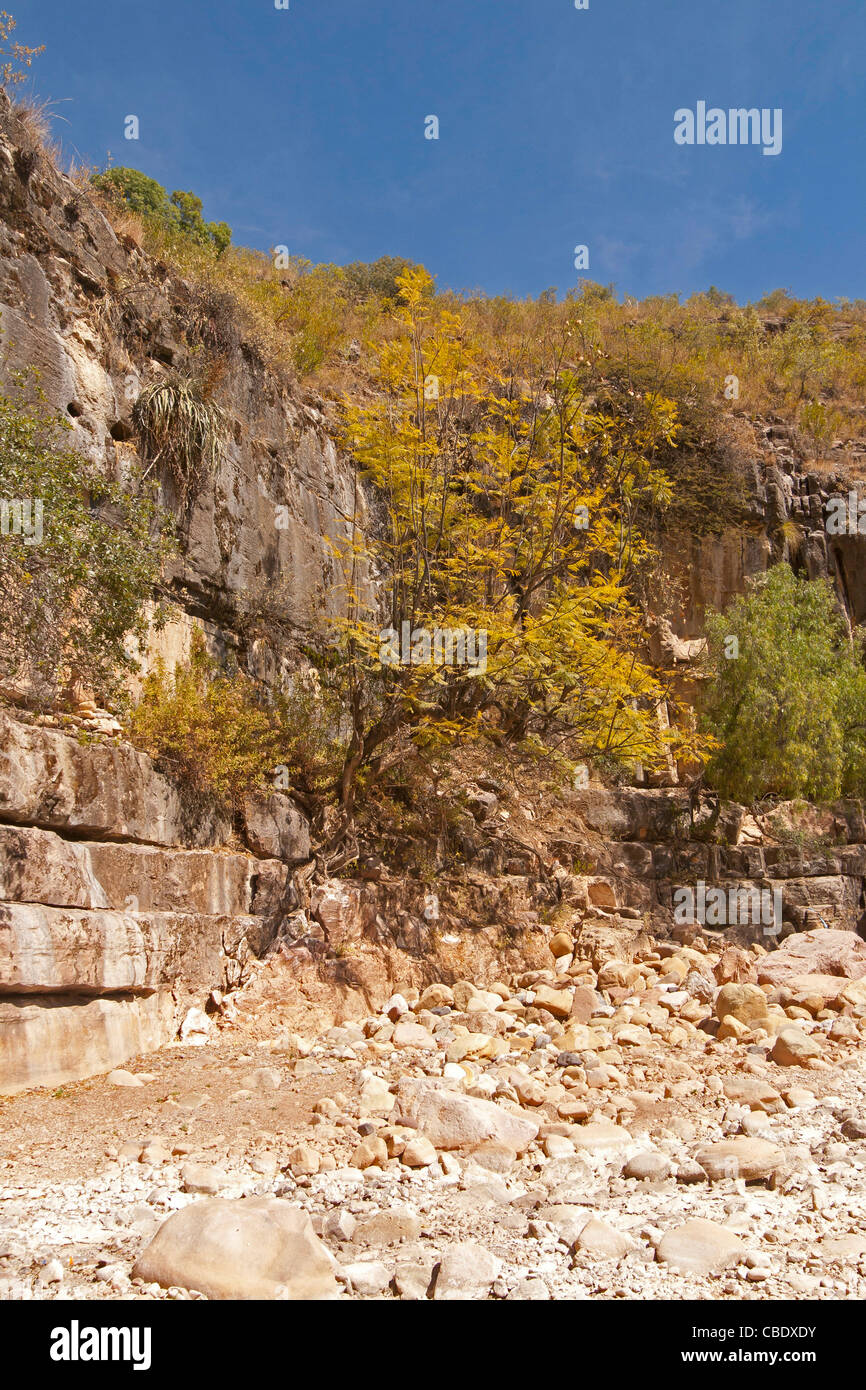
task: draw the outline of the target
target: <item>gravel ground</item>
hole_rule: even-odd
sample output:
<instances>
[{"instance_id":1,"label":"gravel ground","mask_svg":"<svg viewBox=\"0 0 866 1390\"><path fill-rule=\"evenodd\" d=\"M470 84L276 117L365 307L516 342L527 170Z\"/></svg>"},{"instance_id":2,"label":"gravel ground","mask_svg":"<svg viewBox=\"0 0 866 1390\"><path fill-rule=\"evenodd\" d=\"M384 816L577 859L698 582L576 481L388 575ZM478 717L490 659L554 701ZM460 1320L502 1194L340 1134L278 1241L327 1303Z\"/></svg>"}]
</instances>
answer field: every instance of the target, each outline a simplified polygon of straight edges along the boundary
<instances>
[{"instance_id":1,"label":"gravel ground","mask_svg":"<svg viewBox=\"0 0 866 1390\"><path fill-rule=\"evenodd\" d=\"M392 1298L857 1299L866 1296L866 1044L861 1007L785 1015L815 1045L806 1061L781 1066L772 1056L783 1009L770 997L771 1022L719 1039L702 1030L694 996L670 978L670 961L649 958L642 977L674 1003L660 1014L650 991L612 1003L598 970L583 965L579 982L596 990L587 1025L556 1018L538 1003L544 979L511 981L492 992L467 985L451 1005L397 996L379 1016L311 1038L248 1039L241 1020L198 1047L172 1047L129 1064L128 1072L0 1101L0 1299L137 1299L202 1297L180 1283L166 1287L134 1277L134 1264L166 1218L190 1203L247 1196L278 1197L303 1209L332 1256L342 1297ZM537 1133L525 1146L494 1136L479 1148L455 1147L444 1130L428 1138L406 1122L404 1086L411 1081L465 1097L471 1112L527 1121ZM684 960L718 999L719 951L706 945L704 965ZM551 974L547 987L555 992L575 983ZM707 1155L708 1144L733 1143ZM713 997L701 1005L712 1018Z\"/></svg>"}]
</instances>

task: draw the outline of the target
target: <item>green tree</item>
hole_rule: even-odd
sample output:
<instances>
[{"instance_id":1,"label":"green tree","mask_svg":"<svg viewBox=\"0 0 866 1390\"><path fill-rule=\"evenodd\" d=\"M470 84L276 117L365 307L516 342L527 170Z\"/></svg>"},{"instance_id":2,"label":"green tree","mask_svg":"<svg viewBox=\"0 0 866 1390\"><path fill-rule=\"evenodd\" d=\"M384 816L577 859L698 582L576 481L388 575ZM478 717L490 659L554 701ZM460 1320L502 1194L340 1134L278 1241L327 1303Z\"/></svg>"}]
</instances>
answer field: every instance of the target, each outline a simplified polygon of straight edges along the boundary
<instances>
[{"instance_id":1,"label":"green tree","mask_svg":"<svg viewBox=\"0 0 866 1390\"><path fill-rule=\"evenodd\" d=\"M211 245L220 256L231 243L231 228L224 222L205 222L202 212L202 200L190 191L176 190L169 196L157 181L132 168L117 166L93 177L94 186L123 202L134 212L164 232L184 237L201 245Z\"/></svg>"},{"instance_id":2,"label":"green tree","mask_svg":"<svg viewBox=\"0 0 866 1390\"><path fill-rule=\"evenodd\" d=\"M204 221L202 214L202 200L192 192L177 190L171 194L170 203L175 213L177 225L181 233L202 244L213 243L219 255L231 243L231 230L225 222L213 223Z\"/></svg>"},{"instance_id":3,"label":"green tree","mask_svg":"<svg viewBox=\"0 0 866 1390\"><path fill-rule=\"evenodd\" d=\"M375 296L390 300L396 299L399 293L398 277L406 271L413 268L412 263L405 258L386 255L372 263L354 262L344 268L345 284L351 298L358 301L363 301Z\"/></svg>"},{"instance_id":4,"label":"green tree","mask_svg":"<svg viewBox=\"0 0 866 1390\"><path fill-rule=\"evenodd\" d=\"M169 216L167 195L165 189L155 180L134 169L117 166L93 176L92 181L95 187L124 201L132 211L143 217L166 221Z\"/></svg>"},{"instance_id":5,"label":"green tree","mask_svg":"<svg viewBox=\"0 0 866 1390\"><path fill-rule=\"evenodd\" d=\"M0 679L24 689L37 701L49 703L73 673L105 698L118 694L125 675L137 666L130 647L145 638L147 630L146 606L170 549L168 516L150 500L103 478L95 464L70 448L62 436L69 425L38 402L34 405L19 396L0 395Z\"/></svg>"},{"instance_id":6,"label":"green tree","mask_svg":"<svg viewBox=\"0 0 866 1390\"><path fill-rule=\"evenodd\" d=\"M863 637L858 632L850 642L828 581L798 579L787 564L779 564L751 583L747 593L737 598L724 614L714 612L708 617L705 668L708 684L702 704L702 725L721 745L707 765L707 779L725 795L747 802L767 794L829 800L844 792L861 792L866 786L866 677L862 663Z\"/></svg>"}]
</instances>

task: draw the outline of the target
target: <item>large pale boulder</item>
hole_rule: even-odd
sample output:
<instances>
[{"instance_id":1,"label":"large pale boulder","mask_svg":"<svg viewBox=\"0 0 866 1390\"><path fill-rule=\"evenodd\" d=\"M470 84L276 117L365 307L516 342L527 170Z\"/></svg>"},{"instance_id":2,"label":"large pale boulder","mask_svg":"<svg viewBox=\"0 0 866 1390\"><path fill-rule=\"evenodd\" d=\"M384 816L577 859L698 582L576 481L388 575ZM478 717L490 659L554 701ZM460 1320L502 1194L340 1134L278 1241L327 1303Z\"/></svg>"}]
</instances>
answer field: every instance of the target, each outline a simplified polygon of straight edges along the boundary
<instances>
[{"instance_id":1,"label":"large pale boulder","mask_svg":"<svg viewBox=\"0 0 866 1390\"><path fill-rule=\"evenodd\" d=\"M748 983L730 983L724 985L719 989L715 1002L715 1013L718 1020L730 1016L752 1028L760 1026L767 1017L768 1009L767 996L759 986Z\"/></svg>"},{"instance_id":2,"label":"large pale boulder","mask_svg":"<svg viewBox=\"0 0 866 1390\"><path fill-rule=\"evenodd\" d=\"M635 1242L630 1238L598 1217L591 1217L583 1226L576 1240L576 1250L597 1260L621 1259L635 1248Z\"/></svg>"},{"instance_id":3,"label":"large pale boulder","mask_svg":"<svg viewBox=\"0 0 866 1390\"><path fill-rule=\"evenodd\" d=\"M821 1049L817 1042L797 1026L792 1025L781 1030L776 1038L771 1054L772 1060L782 1066L808 1065L810 1061L821 1057Z\"/></svg>"},{"instance_id":4,"label":"large pale boulder","mask_svg":"<svg viewBox=\"0 0 866 1390\"><path fill-rule=\"evenodd\" d=\"M432 1009L438 1007L452 1007L454 1003L454 994L450 987L443 983L435 982L427 987L421 994L418 1004L418 1009Z\"/></svg>"},{"instance_id":5,"label":"large pale boulder","mask_svg":"<svg viewBox=\"0 0 866 1390\"><path fill-rule=\"evenodd\" d=\"M748 1136L737 1136L730 1139L715 1142L702 1146L695 1154L695 1160L706 1173L711 1182L727 1179L742 1179L746 1181L760 1181L771 1177L784 1166L785 1159L783 1151L770 1141Z\"/></svg>"},{"instance_id":6,"label":"large pale boulder","mask_svg":"<svg viewBox=\"0 0 866 1390\"><path fill-rule=\"evenodd\" d=\"M657 1248L657 1259L676 1271L704 1275L726 1268L744 1257L746 1249L734 1232L712 1221L697 1218L688 1221L668 1232L663 1236Z\"/></svg>"},{"instance_id":7,"label":"large pale boulder","mask_svg":"<svg viewBox=\"0 0 866 1390\"><path fill-rule=\"evenodd\" d=\"M485 1298L503 1266L501 1260L475 1241L465 1241L448 1247L436 1272L434 1295L435 1300L458 1301L473 1301Z\"/></svg>"},{"instance_id":8,"label":"large pale boulder","mask_svg":"<svg viewBox=\"0 0 866 1390\"><path fill-rule=\"evenodd\" d=\"M412 1021L401 1021L396 1024L392 1037L392 1045L397 1048L418 1048L426 1050L435 1050L437 1045L435 1037L423 1026Z\"/></svg>"},{"instance_id":9,"label":"large pale boulder","mask_svg":"<svg viewBox=\"0 0 866 1390\"><path fill-rule=\"evenodd\" d=\"M835 929L818 929L790 935L779 949L761 958L758 964L759 983L785 984L790 977L808 974L821 974L856 979L866 976L866 942L854 933Z\"/></svg>"},{"instance_id":10,"label":"large pale boulder","mask_svg":"<svg viewBox=\"0 0 866 1390\"><path fill-rule=\"evenodd\" d=\"M437 1150L462 1150L471 1151L488 1142L500 1144L519 1154L525 1151L538 1134L539 1124L527 1116L517 1115L492 1102L462 1094L421 1079L405 1078L398 1085L396 1122L422 1131Z\"/></svg>"},{"instance_id":11,"label":"large pale boulder","mask_svg":"<svg viewBox=\"0 0 866 1390\"><path fill-rule=\"evenodd\" d=\"M779 996L785 1003L790 1002L795 1003L806 1000L820 1000L823 1005L827 1005L837 1000L853 982L844 976L815 973L788 976L783 985L777 987Z\"/></svg>"},{"instance_id":12,"label":"large pale boulder","mask_svg":"<svg viewBox=\"0 0 866 1390\"><path fill-rule=\"evenodd\" d=\"M758 1077L743 1076L726 1079L723 1083L723 1091L726 1098L736 1103L746 1105L753 1111L760 1111L766 1113L785 1113L785 1103L777 1090L768 1082Z\"/></svg>"},{"instance_id":13,"label":"large pale boulder","mask_svg":"<svg viewBox=\"0 0 866 1390\"><path fill-rule=\"evenodd\" d=\"M536 1007L547 1010L557 1019L567 1019L571 1012L573 997L572 991L567 989L559 990L542 984L536 987L534 1001Z\"/></svg>"},{"instance_id":14,"label":"large pale boulder","mask_svg":"<svg viewBox=\"0 0 866 1390\"><path fill-rule=\"evenodd\" d=\"M623 1148L633 1143L632 1135L623 1127L606 1120L598 1120L575 1128L571 1137L576 1149L588 1152L607 1152Z\"/></svg>"},{"instance_id":15,"label":"large pale boulder","mask_svg":"<svg viewBox=\"0 0 866 1390\"><path fill-rule=\"evenodd\" d=\"M214 1299L270 1299L313 1300L336 1298L338 1291L330 1255L315 1234L308 1215L284 1200L272 1198L245 1198L232 1201L213 1198L192 1204L169 1217L137 1260L132 1273L146 1282L197 1290Z\"/></svg>"}]
</instances>

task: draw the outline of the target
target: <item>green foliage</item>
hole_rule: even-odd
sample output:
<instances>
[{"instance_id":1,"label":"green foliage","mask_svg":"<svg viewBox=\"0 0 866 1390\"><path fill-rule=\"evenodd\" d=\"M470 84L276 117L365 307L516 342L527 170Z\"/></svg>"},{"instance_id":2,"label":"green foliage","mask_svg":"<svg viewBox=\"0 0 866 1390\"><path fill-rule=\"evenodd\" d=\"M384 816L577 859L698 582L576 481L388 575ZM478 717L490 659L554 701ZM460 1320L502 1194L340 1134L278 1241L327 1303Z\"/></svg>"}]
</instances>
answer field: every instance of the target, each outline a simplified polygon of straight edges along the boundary
<instances>
[{"instance_id":1,"label":"green foliage","mask_svg":"<svg viewBox=\"0 0 866 1390\"><path fill-rule=\"evenodd\" d=\"M92 183L98 189L116 197L126 203L129 209L142 217L173 221L166 191L158 182L135 169L118 166L92 177Z\"/></svg>"},{"instance_id":2,"label":"green foliage","mask_svg":"<svg viewBox=\"0 0 866 1390\"><path fill-rule=\"evenodd\" d=\"M8 533L0 536L0 677L28 688L35 699L49 703L72 674L107 698L117 695L124 676L137 665L128 647L147 636L145 608L169 551L169 518L150 500L103 478L95 464L70 448L63 435L69 424L46 409L41 399L27 402L22 381L17 396L0 394L0 497L5 505L29 501L32 535ZM35 525L41 509L40 536Z\"/></svg>"},{"instance_id":3,"label":"green foliage","mask_svg":"<svg viewBox=\"0 0 866 1390\"><path fill-rule=\"evenodd\" d=\"M314 374L344 343L347 302L343 292L343 276L338 267L326 265L310 268L305 267L282 301L277 317L278 324L291 335L290 348L292 365L300 377Z\"/></svg>"},{"instance_id":4,"label":"green foliage","mask_svg":"<svg viewBox=\"0 0 866 1390\"><path fill-rule=\"evenodd\" d=\"M132 415L139 432L144 458L150 468L164 462L174 480L181 512L186 510L204 473L211 473L216 466L219 448L225 432L224 413L207 395L199 382L175 376L146 387L136 401Z\"/></svg>"},{"instance_id":5,"label":"green foliage","mask_svg":"<svg viewBox=\"0 0 866 1390\"><path fill-rule=\"evenodd\" d=\"M205 222L202 215L202 199L190 192L176 191L171 194L170 203L175 212L176 223L180 233L201 244L213 243L219 255L231 243L231 228L224 222Z\"/></svg>"},{"instance_id":6,"label":"green foliage","mask_svg":"<svg viewBox=\"0 0 866 1390\"><path fill-rule=\"evenodd\" d=\"M396 300L399 294L398 277L409 269L418 269L413 263L402 257L384 256L372 263L354 262L344 268L346 288L352 299L362 301L375 297L387 300Z\"/></svg>"},{"instance_id":7,"label":"green foliage","mask_svg":"<svg viewBox=\"0 0 866 1390\"><path fill-rule=\"evenodd\" d=\"M824 457L835 434L843 428L844 419L839 411L833 409L819 400L809 400L803 404L798 417L798 425L811 444L816 458Z\"/></svg>"},{"instance_id":8,"label":"green foliage","mask_svg":"<svg viewBox=\"0 0 866 1390\"><path fill-rule=\"evenodd\" d=\"M167 234L212 248L221 256L231 243L231 228L224 222L206 222L202 216L202 200L192 192L177 190L169 196L157 181L132 168L116 166L92 177L94 186L124 204L131 210Z\"/></svg>"},{"instance_id":9,"label":"green foliage","mask_svg":"<svg viewBox=\"0 0 866 1390\"><path fill-rule=\"evenodd\" d=\"M722 794L746 803L769 793L784 798L832 799L843 793L861 794L866 788L866 674L862 662L863 635L849 642L828 581L798 579L787 565L779 564L750 585L749 593L736 599L725 614L714 613L708 618L706 672L709 680L701 714L704 726L722 745L708 763L707 778ZM726 640L736 636L739 656L730 659L725 656Z\"/></svg>"},{"instance_id":10,"label":"green foliage","mask_svg":"<svg viewBox=\"0 0 866 1390\"><path fill-rule=\"evenodd\" d=\"M190 660L167 673L162 662L146 677L140 701L129 718L131 740L197 792L210 796L237 811L248 794L258 788L294 788L297 792L313 794L335 773L337 753L329 731L328 704L320 695L314 678L300 679L267 703L257 682L241 671L223 672L208 653L201 633L195 632Z\"/></svg>"}]
</instances>

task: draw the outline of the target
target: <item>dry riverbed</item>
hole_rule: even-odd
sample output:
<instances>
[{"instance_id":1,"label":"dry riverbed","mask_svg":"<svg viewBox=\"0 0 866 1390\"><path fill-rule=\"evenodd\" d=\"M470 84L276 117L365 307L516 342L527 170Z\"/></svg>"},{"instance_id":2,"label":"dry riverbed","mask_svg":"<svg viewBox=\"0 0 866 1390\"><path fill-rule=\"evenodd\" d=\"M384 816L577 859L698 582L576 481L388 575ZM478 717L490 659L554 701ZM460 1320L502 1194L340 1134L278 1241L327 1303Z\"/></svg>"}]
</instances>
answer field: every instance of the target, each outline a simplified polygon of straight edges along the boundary
<instances>
[{"instance_id":1,"label":"dry riverbed","mask_svg":"<svg viewBox=\"0 0 866 1390\"><path fill-rule=\"evenodd\" d=\"M200 1046L174 1046L132 1062L124 1072L0 1101L0 1299L134 1299L256 1296L424 1299L856 1299L866 1294L866 945L848 933L814 932L792 938L770 956L698 937L690 946L650 943L627 959L582 959L576 944L554 937L551 969L477 987L466 980L393 997L378 1014L307 1038L247 1029L244 1009ZM273 992L282 965L265 962L248 993Z\"/></svg>"}]
</instances>

